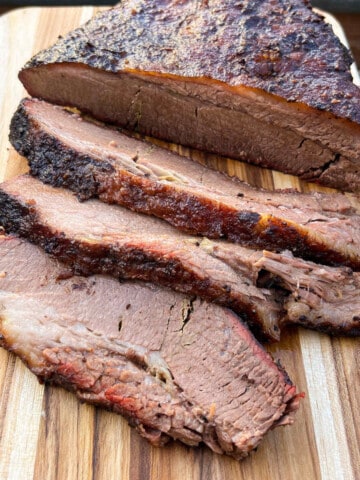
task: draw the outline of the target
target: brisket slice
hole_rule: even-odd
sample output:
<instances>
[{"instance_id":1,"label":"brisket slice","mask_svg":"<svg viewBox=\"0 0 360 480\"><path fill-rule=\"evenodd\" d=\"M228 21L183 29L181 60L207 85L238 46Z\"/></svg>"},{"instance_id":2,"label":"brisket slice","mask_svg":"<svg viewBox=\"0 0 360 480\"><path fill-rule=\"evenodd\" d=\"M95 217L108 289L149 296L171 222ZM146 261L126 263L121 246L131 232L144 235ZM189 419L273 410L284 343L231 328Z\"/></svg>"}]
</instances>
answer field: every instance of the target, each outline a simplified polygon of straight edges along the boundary
<instances>
[{"instance_id":1,"label":"brisket slice","mask_svg":"<svg viewBox=\"0 0 360 480\"><path fill-rule=\"evenodd\" d=\"M345 190L359 191L360 113L360 90L352 81L350 72L351 56L322 18L303 0L287 0L240 2L234 0L201 2L197 0L152 2L125 0L116 8L100 13L82 27L61 38L51 47L39 53L24 66L19 76L29 94L64 106L75 106L99 119L170 141L297 175L304 179Z\"/></svg>"},{"instance_id":2,"label":"brisket slice","mask_svg":"<svg viewBox=\"0 0 360 480\"><path fill-rule=\"evenodd\" d=\"M230 310L148 284L121 282L103 276L71 277L65 268L32 245L12 237L0 237L0 323L1 345L17 354L42 381L61 386L73 392L82 400L112 410L125 416L138 431L154 445L163 445L170 437L194 446L203 442L215 452L227 454L239 459L244 457L257 446L267 431L275 426L293 423L300 397L284 371L276 365L237 317Z\"/></svg>"},{"instance_id":3,"label":"brisket slice","mask_svg":"<svg viewBox=\"0 0 360 480\"><path fill-rule=\"evenodd\" d=\"M67 190L52 188L29 176L23 176L2 184L0 190L0 223L8 231L25 236L71 266L75 272L87 275L94 273L106 273L117 277L147 280L190 294L194 294L233 309L258 333L273 340L279 338L281 328L285 322L299 323L315 329L343 334L356 335L360 333L359 315L360 311L360 275L345 267L340 268L328 267L293 257L290 253L274 254L256 251L223 241L213 241L200 237L191 237L179 232L164 222L155 218L134 213L122 207L104 205L96 199L81 203Z\"/></svg>"},{"instance_id":4,"label":"brisket slice","mask_svg":"<svg viewBox=\"0 0 360 480\"><path fill-rule=\"evenodd\" d=\"M360 217L343 194L314 194L310 195L293 192L275 193L249 187L244 183L150 144L124 135L113 129L100 126L52 105L38 100L23 99L12 120L10 138L13 145L20 153L28 158L32 174L53 185L71 188L83 199L97 196L103 201L120 204L137 211L158 216L175 226L190 233L203 235L210 238L223 238L252 247L273 250L289 249L297 256L327 264L343 264L360 269Z\"/></svg>"},{"instance_id":5,"label":"brisket slice","mask_svg":"<svg viewBox=\"0 0 360 480\"><path fill-rule=\"evenodd\" d=\"M65 262L72 265L75 271L82 274L105 273L118 277L140 279L163 285L185 293L198 295L205 299L230 307L265 335L275 338L279 337L279 322L283 312L268 290L260 289L253 285L252 273L247 266L248 257L241 264L232 260L232 251L222 253L225 259L218 259L215 252L216 244L199 237L191 237L178 231L166 223L154 217L138 214L122 207L106 205L94 199L81 204L72 193L63 189L55 189L29 176L22 176L2 184L0 195L0 224L8 231L28 237L32 242L40 244L48 253L52 253ZM217 247L222 250L222 242Z\"/></svg>"},{"instance_id":6,"label":"brisket slice","mask_svg":"<svg viewBox=\"0 0 360 480\"><path fill-rule=\"evenodd\" d=\"M265 284L269 287L272 282L290 292L290 295L284 298L284 308L287 313L287 322L300 324L308 328L312 328L333 334L360 335L360 272L354 272L349 268L333 268L294 258L290 252L285 252L280 255L272 252L264 251L262 257L255 265L259 270L259 278L263 275L268 276Z\"/></svg>"},{"instance_id":7,"label":"brisket slice","mask_svg":"<svg viewBox=\"0 0 360 480\"><path fill-rule=\"evenodd\" d=\"M360 216L355 213L348 199L341 194L303 194L292 192L275 193L252 188L237 180L209 169L188 159L136 139L130 138L113 129L100 126L45 102L25 98L21 103L12 120L10 138L13 145L20 153L28 158L32 174L51 185L72 188L82 199L98 196L101 200L111 203L118 203L134 210L158 216L180 229L212 238L223 238L249 246L271 250L289 249L297 256L333 265L343 264L360 269Z\"/></svg>"}]
</instances>

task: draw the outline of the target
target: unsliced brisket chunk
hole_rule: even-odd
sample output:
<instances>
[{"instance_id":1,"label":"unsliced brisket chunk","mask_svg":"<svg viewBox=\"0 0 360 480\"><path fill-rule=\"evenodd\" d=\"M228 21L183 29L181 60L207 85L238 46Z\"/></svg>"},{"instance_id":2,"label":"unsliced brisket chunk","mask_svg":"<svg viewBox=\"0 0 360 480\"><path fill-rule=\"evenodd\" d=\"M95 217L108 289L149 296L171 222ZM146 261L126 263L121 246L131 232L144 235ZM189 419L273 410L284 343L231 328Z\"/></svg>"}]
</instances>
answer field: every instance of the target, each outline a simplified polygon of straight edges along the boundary
<instances>
[{"instance_id":1,"label":"unsliced brisket chunk","mask_svg":"<svg viewBox=\"0 0 360 480\"><path fill-rule=\"evenodd\" d=\"M360 269L360 217L343 194L303 194L295 192L271 192L253 188L237 180L145 142L124 135L111 128L99 125L40 100L24 99L12 119L10 138L13 145L20 153L28 158L32 174L51 185L72 188L82 199L97 196L102 200L111 203L118 203L134 210L158 216L180 229L212 238L223 238L256 248L265 248L270 250L289 249L297 256L329 264L343 264Z\"/></svg>"},{"instance_id":2,"label":"unsliced brisket chunk","mask_svg":"<svg viewBox=\"0 0 360 480\"><path fill-rule=\"evenodd\" d=\"M257 446L267 431L278 425L292 424L300 399L284 370L278 367L241 322L230 310L148 284L136 283L120 283L104 276L72 277L66 269L34 246L16 238L0 236L0 345L17 354L42 381L59 385L74 392L81 400L110 409L125 416L141 435L155 445L163 445L170 437L195 446L203 442L215 452L227 454L239 459L244 457Z\"/></svg>"},{"instance_id":3,"label":"unsliced brisket chunk","mask_svg":"<svg viewBox=\"0 0 360 480\"><path fill-rule=\"evenodd\" d=\"M360 90L352 81L350 71L351 57L332 30L305 0L244 1L228 0L221 2L214 0L200 2L196 0L151 2L147 0L124 0L116 8L100 13L82 27L61 38L51 47L35 55L20 72L19 77L30 94L61 105L74 106L98 118L148 135L297 175L302 178L345 190L359 191L360 111Z\"/></svg>"},{"instance_id":4,"label":"unsliced brisket chunk","mask_svg":"<svg viewBox=\"0 0 360 480\"><path fill-rule=\"evenodd\" d=\"M271 339L278 339L282 325L287 322L303 324L312 328L337 333L356 335L360 333L358 317L360 309L359 287L360 283L359 275L348 268L332 268L295 258L289 253L270 255L223 241L213 241L200 237L192 237L177 231L169 225L156 218L134 213L122 207L106 205L96 200L80 203L69 191L59 188L55 189L30 176L22 176L2 184L0 188L0 223L8 231L25 236L68 264L78 273L88 275L94 273L107 273L117 277L147 280L190 294L194 294L234 309L258 334Z\"/></svg>"}]
</instances>

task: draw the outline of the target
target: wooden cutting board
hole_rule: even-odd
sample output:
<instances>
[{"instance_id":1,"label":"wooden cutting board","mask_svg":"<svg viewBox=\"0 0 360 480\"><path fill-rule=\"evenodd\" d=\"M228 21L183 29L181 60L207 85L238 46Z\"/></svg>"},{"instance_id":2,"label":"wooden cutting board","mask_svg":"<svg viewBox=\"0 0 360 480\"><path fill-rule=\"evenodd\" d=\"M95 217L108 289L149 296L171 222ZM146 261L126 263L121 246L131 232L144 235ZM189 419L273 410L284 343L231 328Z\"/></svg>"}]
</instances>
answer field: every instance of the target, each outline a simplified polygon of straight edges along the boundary
<instances>
[{"instance_id":1,"label":"wooden cutting board","mask_svg":"<svg viewBox=\"0 0 360 480\"><path fill-rule=\"evenodd\" d=\"M15 356L0 349L0 479L24 480L28 479L161 480L325 480L360 480L360 343L358 339L339 339L309 331L294 328L283 335L282 342L270 348L274 357L279 358L297 387L306 393L295 424L269 433L257 451L242 463L212 453L206 448L191 449L177 444L161 449L151 447L133 431L121 417L80 403L70 394L60 389L41 386L34 377ZM51 44L57 37L89 19L99 9L91 7L77 8L30 8L16 10L0 18L0 181L26 171L26 163L14 151L7 139L10 119L19 101L26 94L17 78L17 71L33 53ZM312 185L307 185L294 178L234 162L205 156L179 148L180 153L191 154L201 161L209 162L256 185L269 188L294 187L307 191L317 189Z\"/></svg>"}]
</instances>

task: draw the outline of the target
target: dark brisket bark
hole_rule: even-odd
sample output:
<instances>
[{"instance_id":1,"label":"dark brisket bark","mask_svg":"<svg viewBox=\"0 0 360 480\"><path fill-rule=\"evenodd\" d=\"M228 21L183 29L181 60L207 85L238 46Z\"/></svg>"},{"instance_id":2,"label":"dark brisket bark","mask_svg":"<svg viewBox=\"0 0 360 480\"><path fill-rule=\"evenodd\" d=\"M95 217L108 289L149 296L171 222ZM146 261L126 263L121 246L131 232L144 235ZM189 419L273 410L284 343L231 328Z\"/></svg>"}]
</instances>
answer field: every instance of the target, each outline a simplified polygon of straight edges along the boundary
<instances>
[{"instance_id":1,"label":"dark brisket bark","mask_svg":"<svg viewBox=\"0 0 360 480\"><path fill-rule=\"evenodd\" d=\"M96 196L105 202L121 204L133 210L158 216L182 230L212 238L223 238L255 248L264 248L277 251L285 249L291 250L296 256L332 265L346 265L360 269L360 217L343 194L303 194L287 191L280 193L252 188L241 182L209 169L186 158L171 153L147 143L124 135L114 129L101 126L42 101L24 99L13 117L11 125L10 140L19 153L27 157L31 169L31 173L47 183L72 189L83 199Z\"/></svg>"},{"instance_id":2,"label":"dark brisket bark","mask_svg":"<svg viewBox=\"0 0 360 480\"><path fill-rule=\"evenodd\" d=\"M208 240L183 234L167 224L153 217L137 214L121 207L106 205L96 200L79 203L74 195L63 189L54 189L29 176L23 176L2 184L0 195L0 223L9 232L15 232L28 238L73 267L76 272L87 275L94 273L107 273L116 277L146 280L172 288L185 293L195 294L205 299L230 307L252 326L269 338L279 338L279 323L283 314L281 306L276 303L268 290L262 290L253 285L252 274L247 267L246 260L233 266L231 262L232 252L224 252L224 260L217 258L217 250L222 250L221 241L218 246Z\"/></svg>"},{"instance_id":3,"label":"dark brisket bark","mask_svg":"<svg viewBox=\"0 0 360 480\"><path fill-rule=\"evenodd\" d=\"M156 2L141 1L135 3L124 0L117 8L100 13L84 26L71 32L51 47L35 56L20 72L20 79L30 94L61 105L75 106L99 119L170 141L297 175L306 180L315 181L341 189L359 191L360 111L360 89L352 83L350 71L351 57L326 23L302 0L263 2L207 1L200 4L197 0Z\"/></svg>"},{"instance_id":4,"label":"dark brisket bark","mask_svg":"<svg viewBox=\"0 0 360 480\"><path fill-rule=\"evenodd\" d=\"M341 334L356 335L360 333L359 314L360 309L359 288L359 275L346 268L326 267L292 257L290 253L274 254L258 252L223 241L212 241L199 237L191 237L179 232L160 220L134 213L121 207L107 206L95 200L79 203L71 193L65 190L52 188L31 177L23 176L1 185L0 198L0 223L8 231L25 236L68 264L78 273L88 275L94 273L107 273L117 277L147 280L190 294L194 294L233 309L258 333L273 340L279 338L281 327L287 322L298 323L318 329Z\"/></svg>"},{"instance_id":5,"label":"dark brisket bark","mask_svg":"<svg viewBox=\"0 0 360 480\"><path fill-rule=\"evenodd\" d=\"M155 445L164 445L171 437L192 446L204 443L215 452L241 459L257 446L267 431L273 427L292 423L300 398L284 371L276 365L236 316L227 309L147 284L135 283L121 283L103 276L71 277L64 267L32 245L18 239L0 236L0 323L1 345L19 356L42 381L61 386L73 392L82 400L124 415L139 433Z\"/></svg>"}]
</instances>

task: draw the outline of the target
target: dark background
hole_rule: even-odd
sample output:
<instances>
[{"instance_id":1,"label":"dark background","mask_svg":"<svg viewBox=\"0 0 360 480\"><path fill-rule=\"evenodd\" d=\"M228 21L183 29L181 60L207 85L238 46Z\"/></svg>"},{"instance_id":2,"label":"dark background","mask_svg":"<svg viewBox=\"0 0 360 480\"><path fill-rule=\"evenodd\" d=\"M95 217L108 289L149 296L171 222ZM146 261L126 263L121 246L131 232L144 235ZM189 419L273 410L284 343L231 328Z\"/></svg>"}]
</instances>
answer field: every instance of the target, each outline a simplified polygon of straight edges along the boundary
<instances>
[{"instance_id":1,"label":"dark background","mask_svg":"<svg viewBox=\"0 0 360 480\"><path fill-rule=\"evenodd\" d=\"M360 0L312 0L312 4L317 7L321 8L331 13L336 17L343 27L358 66L360 66ZM18 7L37 6L64 6L87 5L111 5L118 2L107 0L52 0L48 1L42 0L32 0L28 1L22 0L0 0L0 14L5 13L12 8Z\"/></svg>"}]
</instances>

